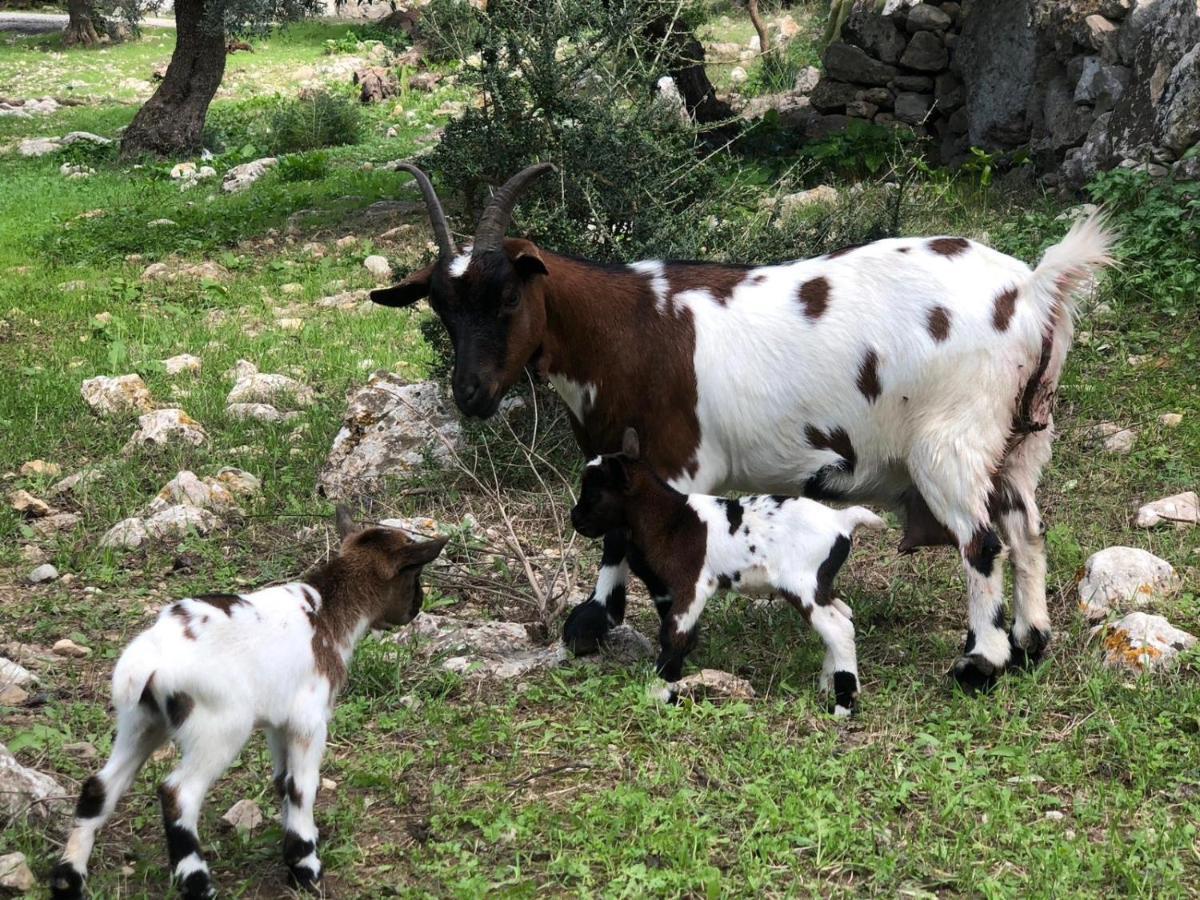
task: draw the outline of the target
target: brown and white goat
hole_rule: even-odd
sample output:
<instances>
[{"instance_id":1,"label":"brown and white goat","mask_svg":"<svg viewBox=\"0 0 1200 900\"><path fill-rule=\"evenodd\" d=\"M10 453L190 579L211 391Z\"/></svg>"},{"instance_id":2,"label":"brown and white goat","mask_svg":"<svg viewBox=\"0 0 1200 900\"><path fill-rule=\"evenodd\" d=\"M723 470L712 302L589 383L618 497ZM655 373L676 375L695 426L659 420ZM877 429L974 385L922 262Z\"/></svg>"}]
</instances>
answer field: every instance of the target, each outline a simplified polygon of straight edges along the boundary
<instances>
[{"instance_id":1,"label":"brown and white goat","mask_svg":"<svg viewBox=\"0 0 1200 900\"><path fill-rule=\"evenodd\" d=\"M668 684L679 680L685 658L697 642L699 618L707 602L718 590L734 588L746 595L765 592L782 596L808 620L827 646L820 687L833 695L831 710L837 716L851 715L859 694L855 632L850 608L832 595L832 582L848 556L856 527L885 528L883 520L862 506L835 509L809 499L767 494L730 499L695 493L685 495L669 486L641 459L636 431L627 429L621 453L599 456L586 465L578 501L570 513L573 526L583 536L597 538L618 529L629 533L628 554L633 571L649 585L661 618L658 672ZM670 701L675 695L669 684L662 698Z\"/></svg>"},{"instance_id":2,"label":"brown and white goat","mask_svg":"<svg viewBox=\"0 0 1200 900\"><path fill-rule=\"evenodd\" d=\"M74 827L50 881L54 898L82 898L87 864L96 835L151 753L170 738L178 745L182 760L159 788L172 875L184 898L206 898L215 894L196 830L204 795L237 756L254 728L264 728L273 761L275 786L283 808L284 860L297 887L314 890L322 874L313 813L328 722L355 646L370 627L407 624L419 613L422 603L421 568L439 555L446 539L414 542L401 531L379 527L356 528L345 510L339 509L340 553L299 582L267 588L248 594L211 594L182 600L163 608L155 624L130 642L114 668L112 694L118 724L111 757L101 771L85 781L76 807Z\"/></svg>"},{"instance_id":3,"label":"brown and white goat","mask_svg":"<svg viewBox=\"0 0 1200 900\"><path fill-rule=\"evenodd\" d=\"M425 295L449 332L455 353L452 388L464 414L488 418L528 365L549 378L569 408L577 440L586 458L618 450L626 424L641 434L643 456L676 490L768 492L888 505L906 516L901 551L943 544L959 548L969 593L967 645L951 671L965 688L987 688L1007 667L1039 660L1051 637L1045 597L1044 530L1034 494L1052 448L1052 403L1073 333L1074 294L1108 259L1112 237L1097 215L1076 223L1033 270L1020 261L960 237L886 239L807 260L748 267L653 260L613 267L565 257L504 235L520 192L554 167L544 164L524 170L499 189L479 222L473 248L457 251L433 187L422 173L408 166L424 194L440 251L439 260L371 298L387 306L407 306ZM595 593L568 616L563 638L578 651L590 649L624 616L627 563L624 532L609 533ZM1004 616L1000 534L1010 545L1015 582L1011 635Z\"/></svg>"}]
</instances>

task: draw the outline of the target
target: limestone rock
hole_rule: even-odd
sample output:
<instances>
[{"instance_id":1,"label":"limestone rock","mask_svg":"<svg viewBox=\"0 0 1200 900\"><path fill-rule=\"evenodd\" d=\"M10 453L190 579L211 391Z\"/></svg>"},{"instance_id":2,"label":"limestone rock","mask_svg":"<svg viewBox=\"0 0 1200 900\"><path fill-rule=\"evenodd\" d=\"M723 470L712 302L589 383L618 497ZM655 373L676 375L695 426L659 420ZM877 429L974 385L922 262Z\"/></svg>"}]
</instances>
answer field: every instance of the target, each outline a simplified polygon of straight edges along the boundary
<instances>
[{"instance_id":1,"label":"limestone rock","mask_svg":"<svg viewBox=\"0 0 1200 900\"><path fill-rule=\"evenodd\" d=\"M34 138L21 141L17 149L20 155L26 157L40 157L62 150L62 144L53 138Z\"/></svg>"},{"instance_id":2,"label":"limestone rock","mask_svg":"<svg viewBox=\"0 0 1200 900\"><path fill-rule=\"evenodd\" d=\"M30 584L36 585L56 580L59 576L58 570L52 564L43 564L34 569L28 574L27 579Z\"/></svg>"},{"instance_id":3,"label":"limestone rock","mask_svg":"<svg viewBox=\"0 0 1200 900\"><path fill-rule=\"evenodd\" d=\"M63 787L51 777L20 764L4 745L0 743L0 821L12 822L26 816L30 821L47 822L60 822L72 805Z\"/></svg>"},{"instance_id":4,"label":"limestone rock","mask_svg":"<svg viewBox=\"0 0 1200 900\"><path fill-rule=\"evenodd\" d=\"M178 505L191 506L219 513L238 512L237 501L232 492L224 485L211 478L201 480L191 471L185 470L180 472L165 485L147 507L147 512L152 515L161 512L169 507Z\"/></svg>"},{"instance_id":5,"label":"limestone rock","mask_svg":"<svg viewBox=\"0 0 1200 900\"><path fill-rule=\"evenodd\" d=\"M122 451L128 456L139 449L161 449L166 447L179 445L200 446L208 440L207 434L201 425L179 408L158 409L139 417L139 426Z\"/></svg>"},{"instance_id":6,"label":"limestone rock","mask_svg":"<svg viewBox=\"0 0 1200 900\"><path fill-rule=\"evenodd\" d=\"M428 656L450 653L455 654L441 661L443 668L473 678L507 680L560 665L570 656L561 642L548 647L540 646L530 636L522 623L490 621L475 622L432 614L422 614L394 637L397 644L417 642L421 652Z\"/></svg>"},{"instance_id":7,"label":"limestone rock","mask_svg":"<svg viewBox=\"0 0 1200 900\"><path fill-rule=\"evenodd\" d=\"M379 520L378 525L385 527L400 530L413 537L430 538L442 536L446 533L443 527L435 519L428 517L411 517L409 518L389 518Z\"/></svg>"},{"instance_id":8,"label":"limestone rock","mask_svg":"<svg viewBox=\"0 0 1200 900\"><path fill-rule=\"evenodd\" d=\"M12 892L22 894L32 891L36 884L34 876L27 863L25 855L19 851L0 856L0 892L8 893Z\"/></svg>"},{"instance_id":9,"label":"limestone rock","mask_svg":"<svg viewBox=\"0 0 1200 900\"><path fill-rule=\"evenodd\" d=\"M377 281L383 282L392 278L392 269L386 258L380 255L371 255L365 258L363 265Z\"/></svg>"},{"instance_id":10,"label":"limestone rock","mask_svg":"<svg viewBox=\"0 0 1200 900\"><path fill-rule=\"evenodd\" d=\"M79 524L80 518L77 514L65 512L56 512L33 521L29 524L35 534L44 539L49 539L62 532L73 530Z\"/></svg>"},{"instance_id":11,"label":"limestone rock","mask_svg":"<svg viewBox=\"0 0 1200 900\"><path fill-rule=\"evenodd\" d=\"M807 66L799 71L796 76L793 86L793 92L800 94L809 94L814 90L820 81L821 74L820 69L814 66Z\"/></svg>"},{"instance_id":12,"label":"limestone rock","mask_svg":"<svg viewBox=\"0 0 1200 900\"><path fill-rule=\"evenodd\" d=\"M247 798L238 801L222 816L222 820L239 832L250 832L262 825L264 818L261 808L256 802Z\"/></svg>"},{"instance_id":13,"label":"limestone rock","mask_svg":"<svg viewBox=\"0 0 1200 900\"><path fill-rule=\"evenodd\" d=\"M1173 523L1176 528L1185 528L1200 524L1200 499L1195 491L1189 491L1154 501L1141 507L1137 512L1136 525L1142 528L1150 528L1164 522Z\"/></svg>"},{"instance_id":14,"label":"limestone rock","mask_svg":"<svg viewBox=\"0 0 1200 900\"><path fill-rule=\"evenodd\" d=\"M1182 423L1183 419L1182 414L1176 413L1164 413L1158 417L1159 424L1166 428L1176 428Z\"/></svg>"},{"instance_id":15,"label":"limestone rock","mask_svg":"<svg viewBox=\"0 0 1200 900\"><path fill-rule=\"evenodd\" d=\"M240 377L226 398L227 404L269 404L277 408L296 409L311 406L315 399L315 394L312 388L301 383L290 377L280 374L261 373L256 371Z\"/></svg>"},{"instance_id":16,"label":"limestone rock","mask_svg":"<svg viewBox=\"0 0 1200 900\"><path fill-rule=\"evenodd\" d=\"M870 85L886 85L897 73L895 67L874 59L859 47L839 42L833 42L827 47L823 57L824 66L827 77L839 81ZM938 40L938 46L945 52Z\"/></svg>"},{"instance_id":17,"label":"limestone rock","mask_svg":"<svg viewBox=\"0 0 1200 900\"><path fill-rule=\"evenodd\" d=\"M1105 664L1108 668L1128 670L1136 673L1166 668L1184 651L1195 645L1197 640L1195 636L1174 626L1162 616L1133 611L1113 624L1096 626L1092 631L1092 636L1102 636L1105 650Z\"/></svg>"},{"instance_id":18,"label":"limestone rock","mask_svg":"<svg viewBox=\"0 0 1200 900\"><path fill-rule=\"evenodd\" d=\"M276 157L265 157L232 168L225 174L222 185L223 191L230 193L239 192L248 188L254 183L265 175L268 170L276 165L278 161Z\"/></svg>"},{"instance_id":19,"label":"limestone rock","mask_svg":"<svg viewBox=\"0 0 1200 900\"><path fill-rule=\"evenodd\" d=\"M110 528L101 539L100 547L110 549L135 549L142 546L146 541L148 536L143 518L137 517L132 517L122 520Z\"/></svg>"},{"instance_id":20,"label":"limestone rock","mask_svg":"<svg viewBox=\"0 0 1200 900\"><path fill-rule=\"evenodd\" d=\"M79 492L91 484L104 478L104 470L99 467L89 467L72 474L52 485L48 492L50 496L70 495Z\"/></svg>"},{"instance_id":21,"label":"limestone rock","mask_svg":"<svg viewBox=\"0 0 1200 900\"><path fill-rule=\"evenodd\" d=\"M216 482L223 486L234 495L245 497L253 497L261 492L261 480L252 474L236 467L225 467L220 469L215 477Z\"/></svg>"},{"instance_id":22,"label":"limestone rock","mask_svg":"<svg viewBox=\"0 0 1200 900\"><path fill-rule=\"evenodd\" d=\"M288 422L299 415L293 411L285 413L281 412L275 407L269 404L259 403L234 403L227 406L225 411L230 418L240 421L254 421L269 423Z\"/></svg>"},{"instance_id":23,"label":"limestone rock","mask_svg":"<svg viewBox=\"0 0 1200 900\"><path fill-rule=\"evenodd\" d=\"M133 412L144 412L152 409L153 404L149 390L138 374L129 374L115 377L98 376L85 380L81 387L81 395L92 411L104 417L121 415Z\"/></svg>"},{"instance_id":24,"label":"limestone rock","mask_svg":"<svg viewBox=\"0 0 1200 900\"><path fill-rule=\"evenodd\" d=\"M1105 451L1117 455L1128 455L1136 444L1137 434L1132 428L1124 428L1112 422L1101 423L1090 430L1090 434L1093 440L1099 443Z\"/></svg>"},{"instance_id":25,"label":"limestone rock","mask_svg":"<svg viewBox=\"0 0 1200 900\"><path fill-rule=\"evenodd\" d=\"M84 658L91 655L91 649L76 643L70 639L64 638L56 642L52 648L52 652L57 656L65 658Z\"/></svg>"},{"instance_id":26,"label":"limestone rock","mask_svg":"<svg viewBox=\"0 0 1200 900\"><path fill-rule=\"evenodd\" d=\"M25 462L19 469L19 474L24 477L58 477L61 473L61 467L55 463L50 463L40 459L36 459Z\"/></svg>"},{"instance_id":27,"label":"limestone rock","mask_svg":"<svg viewBox=\"0 0 1200 900\"><path fill-rule=\"evenodd\" d=\"M1175 593L1180 588L1180 580L1170 563L1142 549L1115 545L1095 553L1085 562L1084 575L1078 585L1080 607L1088 619L1102 619L1111 611L1122 606L1142 606Z\"/></svg>"},{"instance_id":28,"label":"limestone rock","mask_svg":"<svg viewBox=\"0 0 1200 900\"><path fill-rule=\"evenodd\" d=\"M827 185L820 185L811 189L783 196L779 200L777 206L780 216L786 218L794 214L799 210L813 204L835 204L838 199L838 191L834 187Z\"/></svg>"},{"instance_id":29,"label":"limestone rock","mask_svg":"<svg viewBox=\"0 0 1200 900\"><path fill-rule=\"evenodd\" d=\"M392 373L376 372L365 386L351 393L342 427L336 435L328 458L318 478L319 489L329 498L340 499L361 496L375 491L386 478L408 475L420 467L427 458L435 465L445 467L451 463L454 451L461 447L461 427L437 382L407 383Z\"/></svg>"},{"instance_id":30,"label":"limestone rock","mask_svg":"<svg viewBox=\"0 0 1200 900\"><path fill-rule=\"evenodd\" d=\"M669 689L673 697L680 698L684 697L694 700L706 699L711 700L749 700L755 697L756 693L752 685L744 679L721 670L703 669L698 673L688 676L672 684Z\"/></svg>"},{"instance_id":31,"label":"limestone rock","mask_svg":"<svg viewBox=\"0 0 1200 900\"><path fill-rule=\"evenodd\" d=\"M36 683L36 677L21 665L4 657L0 657L0 686L14 685L19 686L27 686Z\"/></svg>"},{"instance_id":32,"label":"limestone rock","mask_svg":"<svg viewBox=\"0 0 1200 900\"><path fill-rule=\"evenodd\" d=\"M79 143L84 143L99 146L106 146L112 144L112 140L87 131L75 131L67 134L58 141L65 146L68 146Z\"/></svg>"},{"instance_id":33,"label":"limestone rock","mask_svg":"<svg viewBox=\"0 0 1200 900\"><path fill-rule=\"evenodd\" d=\"M166 359L162 361L167 376L176 376L181 374L200 375L202 367L202 360L198 357L188 354L180 354Z\"/></svg>"},{"instance_id":34,"label":"limestone rock","mask_svg":"<svg viewBox=\"0 0 1200 900\"><path fill-rule=\"evenodd\" d=\"M34 496L24 489L12 492L9 496L9 504L12 509L27 519L34 519L43 518L53 513L53 508L43 500Z\"/></svg>"},{"instance_id":35,"label":"limestone rock","mask_svg":"<svg viewBox=\"0 0 1200 900\"><path fill-rule=\"evenodd\" d=\"M202 535L207 534L221 524L216 516L207 510L181 504L168 507L156 513L144 521L145 530L148 538L158 541L167 541L184 538L194 532Z\"/></svg>"}]
</instances>

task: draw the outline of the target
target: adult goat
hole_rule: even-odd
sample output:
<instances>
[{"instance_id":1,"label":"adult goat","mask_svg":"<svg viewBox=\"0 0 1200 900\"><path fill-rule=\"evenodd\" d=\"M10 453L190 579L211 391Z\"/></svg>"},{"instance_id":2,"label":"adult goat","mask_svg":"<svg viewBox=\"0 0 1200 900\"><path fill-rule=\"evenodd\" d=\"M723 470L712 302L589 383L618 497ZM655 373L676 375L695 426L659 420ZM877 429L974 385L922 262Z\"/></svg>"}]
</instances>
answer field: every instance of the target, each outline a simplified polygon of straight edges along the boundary
<instances>
[{"instance_id":1,"label":"adult goat","mask_svg":"<svg viewBox=\"0 0 1200 900\"><path fill-rule=\"evenodd\" d=\"M1072 337L1074 294L1108 259L1113 238L1097 215L1076 223L1062 241L1047 250L1037 268L961 237L887 239L805 260L756 267L656 260L604 266L548 252L527 240L505 238L514 205L531 182L554 168L542 163L522 170L497 191L479 221L473 245L457 250L436 192L423 172L406 164L424 195L440 254L436 262L371 295L376 303L400 308L428 296L454 346L453 394L463 414L488 418L528 365L549 378L567 405L578 443L587 458L618 451L627 425L641 434L643 457L676 489L686 492L768 492L891 506L905 515L902 552L939 544L959 548L970 594L967 644L952 673L966 689L987 688L1008 667L1040 660L1051 634L1045 596L1044 530L1034 494L1051 452L1051 407ZM628 561L624 533L607 534L596 590L568 616L563 636L577 652L591 650L624 615ZM1011 634L1004 616L1000 534L1010 547L1015 579Z\"/></svg>"}]
</instances>

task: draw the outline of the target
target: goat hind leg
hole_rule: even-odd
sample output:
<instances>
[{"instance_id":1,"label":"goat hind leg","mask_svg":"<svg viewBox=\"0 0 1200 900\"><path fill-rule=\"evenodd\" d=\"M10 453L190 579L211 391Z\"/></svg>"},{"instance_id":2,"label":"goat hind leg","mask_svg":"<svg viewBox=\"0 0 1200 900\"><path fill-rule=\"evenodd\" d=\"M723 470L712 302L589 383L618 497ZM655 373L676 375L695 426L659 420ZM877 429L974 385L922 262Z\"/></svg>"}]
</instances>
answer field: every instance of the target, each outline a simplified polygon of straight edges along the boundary
<instances>
[{"instance_id":1,"label":"goat hind leg","mask_svg":"<svg viewBox=\"0 0 1200 900\"><path fill-rule=\"evenodd\" d=\"M578 656L596 652L610 628L624 621L626 602L626 583L629 569L627 559L627 537L623 531L613 531L604 536L603 552L595 589L587 600L575 607L564 622L563 639L566 646Z\"/></svg>"},{"instance_id":2,"label":"goat hind leg","mask_svg":"<svg viewBox=\"0 0 1200 900\"><path fill-rule=\"evenodd\" d=\"M325 745L326 727L323 721L289 734L287 760L292 770L288 773L284 802L286 806L285 821L284 858L294 884L302 890L315 892L324 871L317 853L318 834L313 815L314 804L320 784L319 768Z\"/></svg>"}]
</instances>

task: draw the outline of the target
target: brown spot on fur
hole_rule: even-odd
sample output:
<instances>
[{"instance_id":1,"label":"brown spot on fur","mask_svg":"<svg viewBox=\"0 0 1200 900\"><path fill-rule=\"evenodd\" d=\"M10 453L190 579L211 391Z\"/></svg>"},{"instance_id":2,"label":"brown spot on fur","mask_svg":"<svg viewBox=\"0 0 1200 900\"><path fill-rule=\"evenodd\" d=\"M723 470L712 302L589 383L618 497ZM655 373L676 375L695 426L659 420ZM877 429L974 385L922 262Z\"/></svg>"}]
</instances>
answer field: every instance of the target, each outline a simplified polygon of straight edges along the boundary
<instances>
[{"instance_id":1,"label":"brown spot on fur","mask_svg":"<svg viewBox=\"0 0 1200 900\"><path fill-rule=\"evenodd\" d=\"M905 246L897 247L897 251L901 253L907 253L911 251L911 247Z\"/></svg>"},{"instance_id":2,"label":"brown spot on fur","mask_svg":"<svg viewBox=\"0 0 1200 900\"><path fill-rule=\"evenodd\" d=\"M221 593L216 594L206 594L192 598L198 602L206 603L224 612L227 616L232 616L232 608L247 602L239 595Z\"/></svg>"},{"instance_id":3,"label":"brown spot on fur","mask_svg":"<svg viewBox=\"0 0 1200 900\"><path fill-rule=\"evenodd\" d=\"M170 784L164 783L159 786L158 790L164 821L171 823L179 820L181 814L176 789Z\"/></svg>"},{"instance_id":4,"label":"brown spot on fur","mask_svg":"<svg viewBox=\"0 0 1200 900\"><path fill-rule=\"evenodd\" d=\"M1054 322L1051 324L1047 332L1043 337L1042 346L1038 364L1024 386L1014 414L1013 431L1019 435L1044 430L1049 426L1051 411L1056 394L1056 385L1047 379L1047 371L1053 351Z\"/></svg>"},{"instance_id":5,"label":"brown spot on fur","mask_svg":"<svg viewBox=\"0 0 1200 900\"><path fill-rule=\"evenodd\" d=\"M760 286L768 281L768 276L764 273L756 273L750 280L750 284L754 286Z\"/></svg>"},{"instance_id":6,"label":"brown spot on fur","mask_svg":"<svg viewBox=\"0 0 1200 900\"><path fill-rule=\"evenodd\" d=\"M939 305L930 309L927 319L927 328L934 341L943 342L948 338L951 325L951 313L946 307Z\"/></svg>"},{"instance_id":7,"label":"brown spot on fur","mask_svg":"<svg viewBox=\"0 0 1200 900\"><path fill-rule=\"evenodd\" d=\"M195 641L197 637L191 626L193 620L191 614L185 606L181 603L174 603L171 608L171 614L181 620L182 626L182 632L185 639Z\"/></svg>"},{"instance_id":8,"label":"brown spot on fur","mask_svg":"<svg viewBox=\"0 0 1200 900\"><path fill-rule=\"evenodd\" d=\"M815 320L821 316L827 308L830 294L830 285L828 279L820 276L804 282L798 287L797 299L803 305L805 314L810 319Z\"/></svg>"},{"instance_id":9,"label":"brown spot on fur","mask_svg":"<svg viewBox=\"0 0 1200 900\"><path fill-rule=\"evenodd\" d=\"M703 290L711 294L718 304L725 306L737 286L746 280L747 269L714 264L696 263L667 263L664 268L668 286L668 293L672 299L678 294L688 291Z\"/></svg>"},{"instance_id":10,"label":"brown spot on fur","mask_svg":"<svg viewBox=\"0 0 1200 900\"><path fill-rule=\"evenodd\" d=\"M995 298L992 322L994 327L997 331L1004 332L1008 327L1015 310L1015 305L1018 295L1017 287L1008 287Z\"/></svg>"},{"instance_id":11,"label":"brown spot on fur","mask_svg":"<svg viewBox=\"0 0 1200 900\"><path fill-rule=\"evenodd\" d=\"M905 520L903 536L898 548L899 552L909 554L921 547L946 546L957 546L958 542L945 526L937 519L929 508L924 498L915 487L909 487L900 498Z\"/></svg>"},{"instance_id":12,"label":"brown spot on fur","mask_svg":"<svg viewBox=\"0 0 1200 900\"><path fill-rule=\"evenodd\" d=\"M697 414L698 392L694 367L695 327L690 309L675 306L659 311L649 276L623 267L604 267L542 251L551 277L539 279L535 287L545 308L546 327L537 368L544 374L561 376L579 384L599 385L582 421L569 417L577 442L586 457L619 451L626 426L635 427L641 436L641 455L665 479L697 471L696 452L701 438ZM673 264L666 264L666 280L680 283ZM745 270L729 269L742 279Z\"/></svg>"},{"instance_id":13,"label":"brown spot on fur","mask_svg":"<svg viewBox=\"0 0 1200 900\"><path fill-rule=\"evenodd\" d=\"M825 259L835 259L848 254L864 245L860 243L847 246L837 249L825 255Z\"/></svg>"},{"instance_id":14,"label":"brown spot on fur","mask_svg":"<svg viewBox=\"0 0 1200 900\"><path fill-rule=\"evenodd\" d=\"M878 353L872 348L864 356L860 364L858 376L856 384L860 392L867 398L868 402L874 402L880 395L882 390L878 372Z\"/></svg>"},{"instance_id":15,"label":"brown spot on fur","mask_svg":"<svg viewBox=\"0 0 1200 900\"><path fill-rule=\"evenodd\" d=\"M853 473L857 460L856 453L848 435L844 428L838 427L826 432L812 425L806 425L805 430L805 435L810 445L817 449L831 450L842 457L844 471Z\"/></svg>"},{"instance_id":16,"label":"brown spot on fur","mask_svg":"<svg viewBox=\"0 0 1200 900\"><path fill-rule=\"evenodd\" d=\"M944 237L932 239L928 243L928 247L933 253L949 257L953 257L967 251L971 244L965 239L958 237Z\"/></svg>"}]
</instances>

